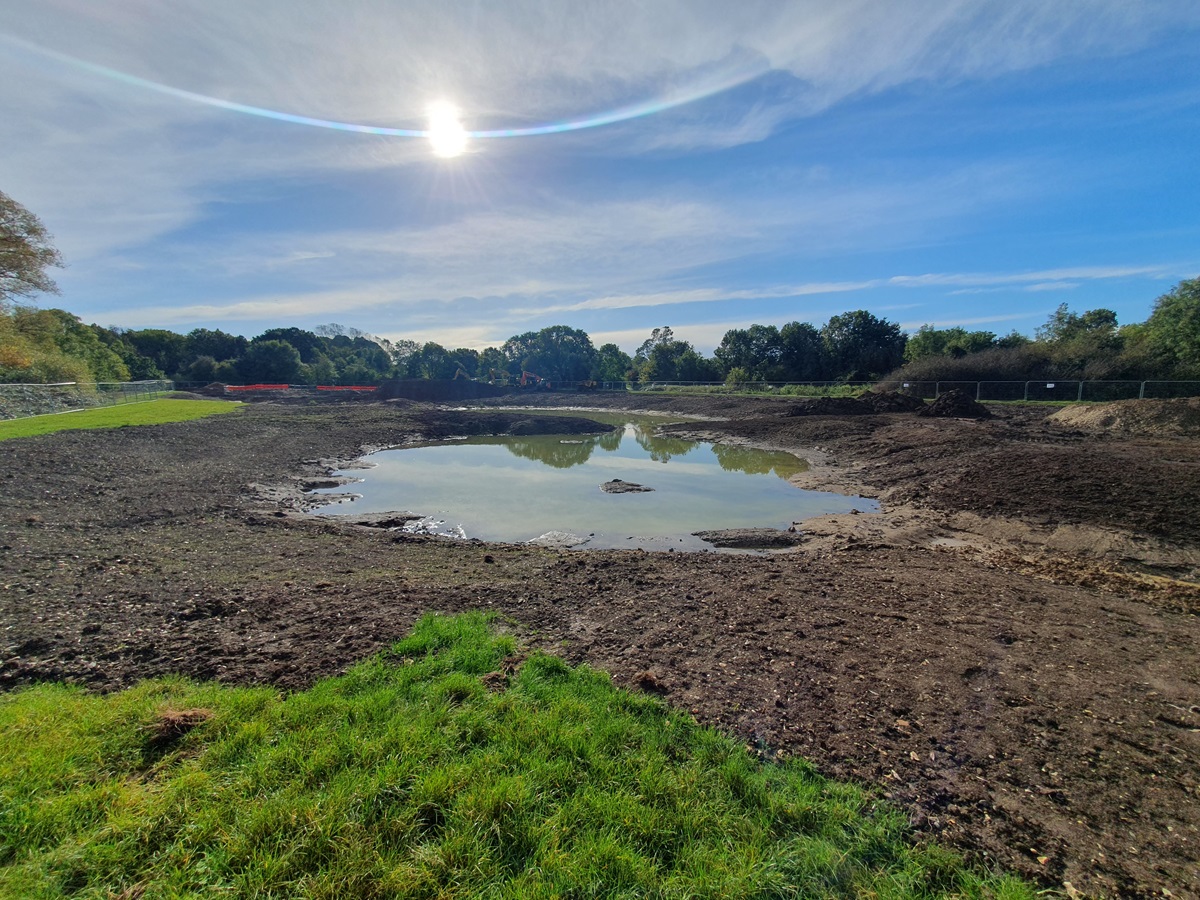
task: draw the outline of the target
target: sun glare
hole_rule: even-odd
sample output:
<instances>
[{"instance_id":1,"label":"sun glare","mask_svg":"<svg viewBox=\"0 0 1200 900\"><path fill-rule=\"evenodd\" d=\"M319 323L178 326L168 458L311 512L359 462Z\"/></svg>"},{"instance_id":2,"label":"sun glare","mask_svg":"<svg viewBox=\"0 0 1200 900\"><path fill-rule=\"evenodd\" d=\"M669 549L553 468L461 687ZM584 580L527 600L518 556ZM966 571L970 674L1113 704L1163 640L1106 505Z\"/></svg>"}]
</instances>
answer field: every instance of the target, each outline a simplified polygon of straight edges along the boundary
<instances>
[{"instance_id":1,"label":"sun glare","mask_svg":"<svg viewBox=\"0 0 1200 900\"><path fill-rule=\"evenodd\" d=\"M427 131L427 135L434 152L438 157L449 158L456 157L465 151L468 138L467 132L460 120L460 113L457 107L445 102L430 104L428 111L429 117Z\"/></svg>"}]
</instances>

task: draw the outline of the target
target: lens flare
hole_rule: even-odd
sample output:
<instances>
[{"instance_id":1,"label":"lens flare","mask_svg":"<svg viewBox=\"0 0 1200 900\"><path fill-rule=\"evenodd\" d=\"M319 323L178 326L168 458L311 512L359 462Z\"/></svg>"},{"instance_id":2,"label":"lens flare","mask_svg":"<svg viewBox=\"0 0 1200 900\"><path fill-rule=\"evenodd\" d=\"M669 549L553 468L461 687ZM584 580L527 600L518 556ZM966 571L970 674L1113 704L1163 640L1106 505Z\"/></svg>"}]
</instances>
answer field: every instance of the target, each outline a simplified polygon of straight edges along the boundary
<instances>
[{"instance_id":1,"label":"lens flare","mask_svg":"<svg viewBox=\"0 0 1200 900\"><path fill-rule=\"evenodd\" d=\"M461 155L466 149L469 134L460 121L460 112L454 105L440 100L428 108L428 126L426 133L435 155L445 158L451 158Z\"/></svg>"},{"instance_id":2,"label":"lens flare","mask_svg":"<svg viewBox=\"0 0 1200 900\"><path fill-rule=\"evenodd\" d=\"M451 158L464 152L469 140L530 137L586 130L649 116L707 98L750 82L769 71L769 64L763 58L742 59L718 66L693 80L670 89L658 97L584 117L549 123L471 131L462 126L459 111L450 104L440 103L429 107L429 128L413 129L378 126L323 119L239 103L174 87L76 58L0 32L0 43L22 52L50 59L122 83L202 105L278 121L356 133L429 140L436 155Z\"/></svg>"}]
</instances>

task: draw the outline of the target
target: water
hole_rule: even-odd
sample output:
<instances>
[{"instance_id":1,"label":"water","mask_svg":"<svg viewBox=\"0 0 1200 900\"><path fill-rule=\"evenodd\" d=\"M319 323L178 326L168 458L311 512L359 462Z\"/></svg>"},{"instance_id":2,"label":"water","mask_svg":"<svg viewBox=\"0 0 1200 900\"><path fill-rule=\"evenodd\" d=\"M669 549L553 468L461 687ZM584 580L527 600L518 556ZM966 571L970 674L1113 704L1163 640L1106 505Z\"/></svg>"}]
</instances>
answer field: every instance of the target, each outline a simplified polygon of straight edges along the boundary
<instances>
[{"instance_id":1,"label":"water","mask_svg":"<svg viewBox=\"0 0 1200 900\"><path fill-rule=\"evenodd\" d=\"M372 468L345 473L361 479L350 498L318 509L320 515L406 511L425 516L409 530L491 541L523 542L558 533L559 543L587 548L708 549L712 546L691 535L694 531L749 527L785 528L804 519L831 513L878 510L875 501L832 493L799 490L786 479L806 468L804 462L791 454L654 436L653 426L668 420L586 413L588 418L624 423L619 430L601 435L551 435L477 438L400 450L381 451L366 458ZM646 493L607 494L598 485L616 478L654 488ZM347 488L332 488L314 494L346 494Z\"/></svg>"}]
</instances>

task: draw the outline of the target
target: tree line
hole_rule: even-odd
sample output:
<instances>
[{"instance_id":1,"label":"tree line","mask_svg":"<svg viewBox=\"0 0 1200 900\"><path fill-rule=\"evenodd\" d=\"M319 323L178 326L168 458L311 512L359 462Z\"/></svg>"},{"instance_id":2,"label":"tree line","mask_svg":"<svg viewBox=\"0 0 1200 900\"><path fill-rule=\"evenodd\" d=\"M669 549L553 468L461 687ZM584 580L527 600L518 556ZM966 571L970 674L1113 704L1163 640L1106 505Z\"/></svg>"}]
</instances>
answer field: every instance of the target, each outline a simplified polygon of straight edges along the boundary
<instances>
[{"instance_id":1,"label":"tree line","mask_svg":"<svg viewBox=\"0 0 1200 900\"><path fill-rule=\"evenodd\" d=\"M392 341L333 324L310 331L294 327L272 328L252 338L199 327L183 335L166 329L128 329L87 324L68 311L22 305L21 298L58 290L45 271L63 263L38 218L0 191L0 383L101 382L167 378L187 382L365 385L395 378L448 379L462 377L512 383L528 371L549 382L722 381L733 384L755 382L869 381L884 378L910 381L1064 379L1200 379L1200 278L1183 281L1157 299L1147 322L1120 326L1114 311L1100 308L1075 314L1063 303L1033 337L925 325L910 337L897 324L860 309L833 316L822 327L799 321L728 330L710 358L676 337L670 327L654 328L632 357L610 342L596 347L586 332L562 324L514 335L498 347L449 349L436 342Z\"/></svg>"},{"instance_id":2,"label":"tree line","mask_svg":"<svg viewBox=\"0 0 1200 900\"><path fill-rule=\"evenodd\" d=\"M551 382L721 381L726 383L897 380L910 381L1064 379L1200 379L1200 278L1181 282L1157 301L1147 322L1120 327L1112 310L1096 309L1077 314L1062 304L1033 337L925 325L909 337L895 324L861 309L834 316L819 328L804 321L730 329L709 358L665 327L655 328L632 356L610 342L596 348L587 332L560 324L515 335L498 347L449 349L436 342L393 341L334 325L316 329L272 328L252 338L201 328L182 334L163 329L127 329L89 325L67 311L11 304L0 312L0 382L120 381L165 378L187 382L367 385L395 378L448 379L460 377L511 384L527 371Z\"/></svg>"}]
</instances>

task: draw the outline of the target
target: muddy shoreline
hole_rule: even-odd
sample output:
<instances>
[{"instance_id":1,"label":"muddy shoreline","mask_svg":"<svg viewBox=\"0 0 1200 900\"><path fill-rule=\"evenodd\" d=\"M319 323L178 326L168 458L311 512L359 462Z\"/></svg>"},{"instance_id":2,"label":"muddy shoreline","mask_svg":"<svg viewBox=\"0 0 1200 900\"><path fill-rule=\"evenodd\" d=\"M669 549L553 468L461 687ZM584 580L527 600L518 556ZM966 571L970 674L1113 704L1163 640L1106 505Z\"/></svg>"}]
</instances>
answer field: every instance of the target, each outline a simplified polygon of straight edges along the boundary
<instances>
[{"instance_id":1,"label":"muddy shoreline","mask_svg":"<svg viewBox=\"0 0 1200 900\"><path fill-rule=\"evenodd\" d=\"M912 414L796 416L787 401L595 395L587 404L612 409L622 403L691 418L671 430L798 453L813 464L797 483L878 498L882 514L811 519L797 551L766 556L561 550L430 539L303 514L302 490L365 450L468 434L532 433L551 426L530 410L463 412L410 403L253 404L223 417L154 428L62 433L0 444L0 688L58 679L109 691L164 672L296 689L397 640L427 610L493 609L534 644L605 669L631 688L648 685L701 720L738 733L763 753L802 753L831 773L867 781L908 810L918 829L1052 886L1114 896L1200 896L1200 517L1200 442L1194 438L1086 433L1047 423L1041 410L998 407L986 421L920 418ZM537 403L579 404L579 398L543 395Z\"/></svg>"}]
</instances>

